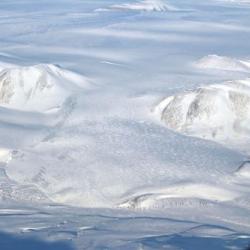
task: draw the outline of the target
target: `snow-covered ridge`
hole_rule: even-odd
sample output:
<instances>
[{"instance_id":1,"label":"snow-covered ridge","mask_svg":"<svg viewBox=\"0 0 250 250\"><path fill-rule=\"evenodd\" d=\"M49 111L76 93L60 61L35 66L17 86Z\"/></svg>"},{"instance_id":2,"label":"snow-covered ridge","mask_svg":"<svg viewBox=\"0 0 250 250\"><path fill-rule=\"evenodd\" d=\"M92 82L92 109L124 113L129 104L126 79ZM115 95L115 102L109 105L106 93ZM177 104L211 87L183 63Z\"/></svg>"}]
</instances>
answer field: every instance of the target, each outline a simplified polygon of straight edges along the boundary
<instances>
[{"instance_id":1,"label":"snow-covered ridge","mask_svg":"<svg viewBox=\"0 0 250 250\"><path fill-rule=\"evenodd\" d=\"M142 1L138 1L134 3L129 3L119 4L111 6L112 9L126 10L145 11L173 11L178 9L173 6L168 4L164 1L160 0L144 0Z\"/></svg>"},{"instance_id":2,"label":"snow-covered ridge","mask_svg":"<svg viewBox=\"0 0 250 250\"><path fill-rule=\"evenodd\" d=\"M209 55L202 58L197 62L195 64L196 67L203 69L215 69L229 71L233 71L250 72L250 61L246 60L240 60L228 57L215 55Z\"/></svg>"},{"instance_id":3,"label":"snow-covered ridge","mask_svg":"<svg viewBox=\"0 0 250 250\"><path fill-rule=\"evenodd\" d=\"M119 205L123 208L146 209L164 207L169 206L169 204L174 203L178 206L181 206L182 204L192 206L192 205L197 206L203 206L211 202L225 202L234 199L240 195L236 192L220 187L216 187L210 184L205 184L196 183L192 184L184 184L151 190L147 193L137 193L124 202Z\"/></svg>"},{"instance_id":4,"label":"snow-covered ridge","mask_svg":"<svg viewBox=\"0 0 250 250\"><path fill-rule=\"evenodd\" d=\"M9 108L21 110L35 111L44 112L53 109L58 109L70 95L80 87L87 87L88 83L85 78L77 74L53 65L41 64L39 65L24 67L9 67L0 71L0 105Z\"/></svg>"},{"instance_id":5,"label":"snow-covered ridge","mask_svg":"<svg viewBox=\"0 0 250 250\"><path fill-rule=\"evenodd\" d=\"M239 3L250 3L250 0L219 0L222 1L226 2Z\"/></svg>"},{"instance_id":6,"label":"snow-covered ridge","mask_svg":"<svg viewBox=\"0 0 250 250\"><path fill-rule=\"evenodd\" d=\"M250 79L235 81L203 87L192 91L182 93L166 98L157 106L155 110L167 127L174 130L185 134L213 140L219 140L241 138L246 139L250 137Z\"/></svg>"}]
</instances>

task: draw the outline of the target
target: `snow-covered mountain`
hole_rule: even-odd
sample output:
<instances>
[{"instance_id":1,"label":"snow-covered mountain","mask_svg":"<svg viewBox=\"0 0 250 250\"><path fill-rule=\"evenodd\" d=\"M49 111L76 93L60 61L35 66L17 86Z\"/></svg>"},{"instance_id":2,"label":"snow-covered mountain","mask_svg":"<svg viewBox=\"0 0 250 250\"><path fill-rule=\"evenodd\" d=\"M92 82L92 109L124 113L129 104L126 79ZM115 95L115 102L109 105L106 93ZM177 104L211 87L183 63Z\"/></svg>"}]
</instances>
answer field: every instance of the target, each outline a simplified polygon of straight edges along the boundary
<instances>
[{"instance_id":1,"label":"snow-covered mountain","mask_svg":"<svg viewBox=\"0 0 250 250\"><path fill-rule=\"evenodd\" d=\"M247 140L250 136L250 129L249 125L250 119L250 82L248 78L246 80L227 82L223 84L219 84L202 87L195 90L169 97L159 104L156 110L161 111L160 115L162 120L166 123L168 127L182 133L218 141L229 140L236 142L239 140Z\"/></svg>"},{"instance_id":2,"label":"snow-covered mountain","mask_svg":"<svg viewBox=\"0 0 250 250\"><path fill-rule=\"evenodd\" d=\"M89 86L84 78L74 73L64 70L53 65L40 65L38 65L27 67L16 67L3 69L0 73L0 106L19 110L38 111L42 112L54 109L58 109L69 96L75 91L77 91L78 84Z\"/></svg>"}]
</instances>

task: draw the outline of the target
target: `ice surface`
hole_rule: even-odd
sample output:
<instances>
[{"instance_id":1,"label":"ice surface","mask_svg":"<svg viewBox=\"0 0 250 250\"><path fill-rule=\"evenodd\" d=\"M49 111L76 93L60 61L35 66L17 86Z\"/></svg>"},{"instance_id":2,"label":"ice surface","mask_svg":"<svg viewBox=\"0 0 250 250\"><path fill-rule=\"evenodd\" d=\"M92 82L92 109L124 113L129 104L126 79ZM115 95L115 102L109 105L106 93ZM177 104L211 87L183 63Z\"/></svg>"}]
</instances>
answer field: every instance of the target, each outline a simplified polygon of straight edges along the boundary
<instances>
[{"instance_id":1,"label":"ice surface","mask_svg":"<svg viewBox=\"0 0 250 250\"><path fill-rule=\"evenodd\" d=\"M249 42L250 37L249 20L249 5L241 2L215 1L167 1L105 0L101 1L57 0L52 1L15 0L0 2L0 238L0 246L8 244L9 249L65 249L189 249L196 250L243 249L249 244L250 224L249 172L250 118Z\"/></svg>"}]
</instances>

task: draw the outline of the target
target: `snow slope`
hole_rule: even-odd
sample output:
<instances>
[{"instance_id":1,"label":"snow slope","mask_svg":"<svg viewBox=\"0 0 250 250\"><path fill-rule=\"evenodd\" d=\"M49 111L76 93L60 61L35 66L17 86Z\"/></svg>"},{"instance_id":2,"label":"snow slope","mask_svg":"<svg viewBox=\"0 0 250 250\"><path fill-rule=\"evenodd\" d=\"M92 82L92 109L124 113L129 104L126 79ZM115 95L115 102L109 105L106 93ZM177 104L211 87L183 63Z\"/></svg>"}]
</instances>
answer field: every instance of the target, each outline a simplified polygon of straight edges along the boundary
<instances>
[{"instance_id":1,"label":"snow slope","mask_svg":"<svg viewBox=\"0 0 250 250\"><path fill-rule=\"evenodd\" d=\"M200 68L203 69L213 69L231 71L236 71L249 72L250 70L250 61L239 60L227 57L215 55L210 55L200 59L195 65Z\"/></svg>"}]
</instances>

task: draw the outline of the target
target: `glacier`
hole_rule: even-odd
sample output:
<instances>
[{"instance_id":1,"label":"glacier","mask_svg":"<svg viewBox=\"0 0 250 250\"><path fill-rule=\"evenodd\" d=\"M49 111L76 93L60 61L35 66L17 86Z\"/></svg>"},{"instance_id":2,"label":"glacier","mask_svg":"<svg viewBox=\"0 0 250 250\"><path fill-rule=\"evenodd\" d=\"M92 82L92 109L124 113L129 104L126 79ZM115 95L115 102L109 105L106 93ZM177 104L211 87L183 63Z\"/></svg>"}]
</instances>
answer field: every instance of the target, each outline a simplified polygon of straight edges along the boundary
<instances>
[{"instance_id":1,"label":"glacier","mask_svg":"<svg viewBox=\"0 0 250 250\"><path fill-rule=\"evenodd\" d=\"M36 1L32 0L1 0L0 6L0 250L24 250L47 249L51 250L98 249L180 249L194 250L247 249L250 243L250 165L249 161L250 129L250 97L249 14L250 6L248 1L209 0L205 2L192 0L105 0L101 1L73 0Z\"/></svg>"}]
</instances>

